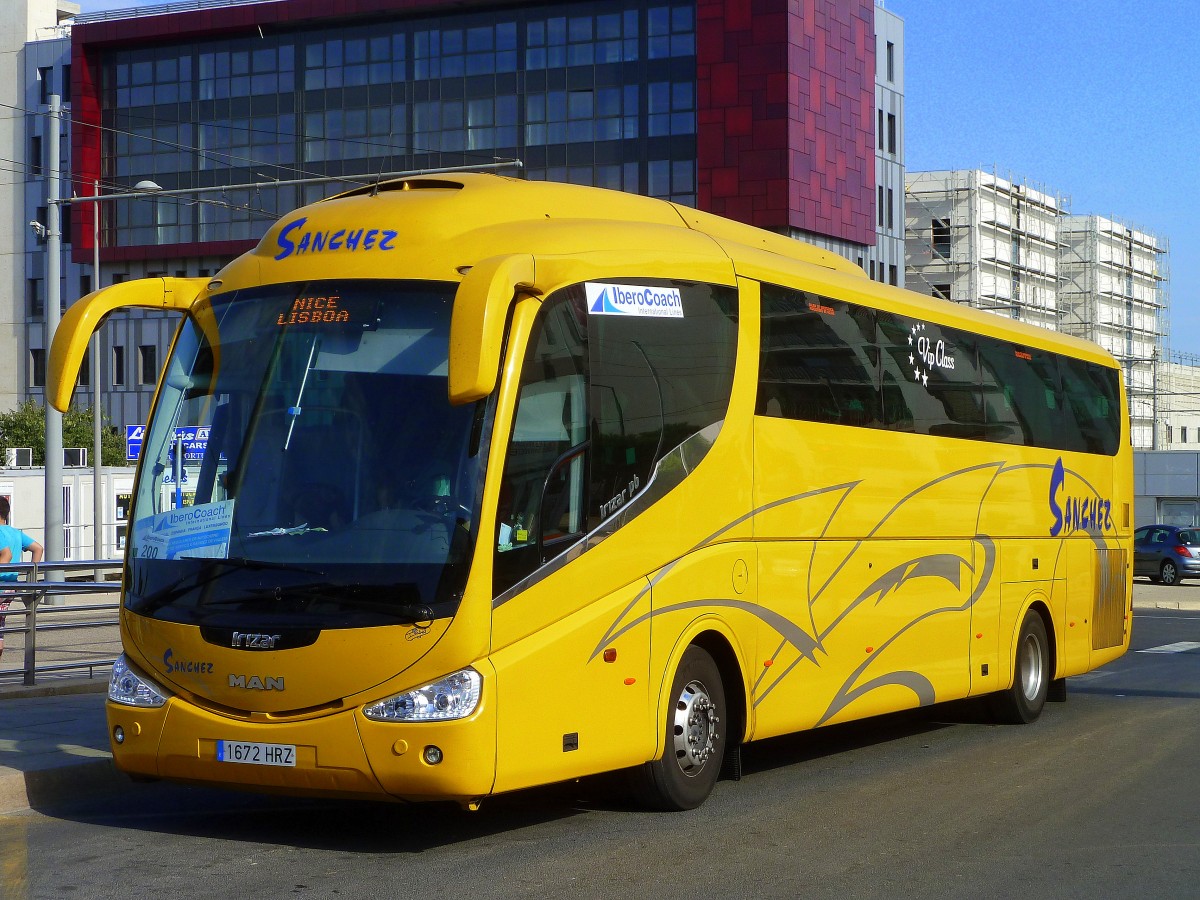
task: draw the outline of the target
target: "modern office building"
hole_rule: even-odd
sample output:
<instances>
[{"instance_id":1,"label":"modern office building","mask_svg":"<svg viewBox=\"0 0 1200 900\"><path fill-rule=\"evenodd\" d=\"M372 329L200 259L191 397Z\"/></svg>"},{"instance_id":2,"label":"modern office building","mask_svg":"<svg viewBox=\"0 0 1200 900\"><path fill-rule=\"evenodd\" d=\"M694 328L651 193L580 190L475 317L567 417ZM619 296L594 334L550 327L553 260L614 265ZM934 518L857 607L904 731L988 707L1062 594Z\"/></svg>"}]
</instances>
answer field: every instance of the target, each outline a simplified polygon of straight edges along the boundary
<instances>
[{"instance_id":1,"label":"modern office building","mask_svg":"<svg viewBox=\"0 0 1200 900\"><path fill-rule=\"evenodd\" d=\"M1107 217L1070 215L1062 195L982 170L909 172L906 193L906 250L909 288L1091 340L1109 350L1122 363L1129 397L1133 447L1158 450L1166 436L1159 406L1165 387L1160 369L1165 356L1169 312L1166 242L1147 232L1125 226Z\"/></svg>"},{"instance_id":2,"label":"modern office building","mask_svg":"<svg viewBox=\"0 0 1200 900\"><path fill-rule=\"evenodd\" d=\"M875 103L876 109L876 225L877 237L873 253L867 253L865 259L855 260L874 279L905 287L905 202L903 21L880 6L875 9L876 55Z\"/></svg>"},{"instance_id":3,"label":"modern office building","mask_svg":"<svg viewBox=\"0 0 1200 900\"><path fill-rule=\"evenodd\" d=\"M96 284L156 274L205 276L251 246L275 218L294 207L385 174L481 165L518 177L586 183L667 198L832 248L883 281L903 281L903 23L874 0L767 0L751 5L731 0L581 0L554 4L492 0L190 1L186 3L77 16L68 37L36 42L37 66L24 68L22 157L28 161L24 216L34 219L46 198L44 146L49 88L64 95L69 136L63 148L64 195L118 194L150 181L162 192L70 207L64 219L63 301L68 304ZM143 422L173 322L137 313L106 324L101 335L105 406L116 424ZM0 355L17 360L13 400L40 396L44 370L44 247L31 232L20 237L22 303ZM93 232L99 233L101 277L92 273ZM20 0L34 7L52 0Z\"/></svg>"},{"instance_id":4,"label":"modern office building","mask_svg":"<svg viewBox=\"0 0 1200 900\"><path fill-rule=\"evenodd\" d=\"M60 0L21 0L4 6L4 15L0 17L0 126L0 157L4 171L0 181L0 410L9 410L25 399L30 364L27 349L27 256L35 251L38 239L28 225L45 205L44 183L40 204L32 194L31 178L40 176L40 161L30 160L31 154L41 157L41 137L30 135L31 109L37 109L43 90L52 86L39 76L46 74L45 58L55 56L61 65L68 44L61 40L63 22L80 11L78 5Z\"/></svg>"}]
</instances>

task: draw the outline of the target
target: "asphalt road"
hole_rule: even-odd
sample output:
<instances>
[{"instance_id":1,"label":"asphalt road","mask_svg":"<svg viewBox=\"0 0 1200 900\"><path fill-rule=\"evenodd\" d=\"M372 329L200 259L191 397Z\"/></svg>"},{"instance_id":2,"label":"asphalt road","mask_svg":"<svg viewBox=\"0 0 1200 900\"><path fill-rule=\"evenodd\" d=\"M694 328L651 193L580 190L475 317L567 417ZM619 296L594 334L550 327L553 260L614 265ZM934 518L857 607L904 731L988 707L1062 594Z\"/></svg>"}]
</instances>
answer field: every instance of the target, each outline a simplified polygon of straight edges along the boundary
<instances>
[{"instance_id":1,"label":"asphalt road","mask_svg":"<svg viewBox=\"0 0 1200 900\"><path fill-rule=\"evenodd\" d=\"M1031 726L994 726L973 703L902 715L752 745L745 750L745 778L721 784L701 810L682 814L648 814L627 807L611 783L572 784L490 800L475 814L444 806L413 807L292 800L159 784L136 786L114 798L0 818L0 867L8 897L390 897L803 897L808 898L1005 897L1074 898L1195 896L1200 873L1200 779L1196 777L1196 749L1200 744L1200 649L1149 650L1200 641L1200 612L1156 610L1136 614L1133 651L1104 669L1069 681L1069 702L1053 705Z\"/></svg>"}]
</instances>

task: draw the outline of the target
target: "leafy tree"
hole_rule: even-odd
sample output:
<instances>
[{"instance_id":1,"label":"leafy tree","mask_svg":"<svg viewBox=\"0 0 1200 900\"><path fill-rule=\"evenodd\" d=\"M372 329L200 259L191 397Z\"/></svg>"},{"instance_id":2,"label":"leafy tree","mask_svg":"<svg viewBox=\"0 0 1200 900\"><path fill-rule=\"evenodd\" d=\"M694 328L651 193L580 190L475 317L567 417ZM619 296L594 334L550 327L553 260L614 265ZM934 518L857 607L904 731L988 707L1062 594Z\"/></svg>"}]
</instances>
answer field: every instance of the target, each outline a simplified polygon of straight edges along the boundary
<instances>
[{"instance_id":1,"label":"leafy tree","mask_svg":"<svg viewBox=\"0 0 1200 900\"><path fill-rule=\"evenodd\" d=\"M0 453L11 447L32 447L33 465L40 466L45 465L45 412L43 407L34 400L28 400L12 411L0 414ZM80 408L72 406L63 416L63 447L85 447L91 455L93 444L92 407ZM107 414L102 413L101 438L102 464L106 466L128 466L125 457L125 446L123 437L111 423Z\"/></svg>"}]
</instances>

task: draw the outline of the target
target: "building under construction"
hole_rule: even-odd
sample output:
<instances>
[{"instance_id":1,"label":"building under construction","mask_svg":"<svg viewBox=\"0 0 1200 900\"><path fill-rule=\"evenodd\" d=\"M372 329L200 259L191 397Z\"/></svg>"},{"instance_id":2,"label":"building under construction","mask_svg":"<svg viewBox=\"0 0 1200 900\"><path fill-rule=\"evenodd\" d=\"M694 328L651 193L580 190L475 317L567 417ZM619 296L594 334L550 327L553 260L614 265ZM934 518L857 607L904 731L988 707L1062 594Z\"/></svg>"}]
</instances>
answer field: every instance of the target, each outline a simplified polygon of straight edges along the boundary
<instances>
[{"instance_id":1,"label":"building under construction","mask_svg":"<svg viewBox=\"0 0 1200 900\"><path fill-rule=\"evenodd\" d=\"M1100 344L1122 362L1130 405L1133 446L1146 449L1160 449L1164 435L1158 433L1158 393L1163 389L1161 371L1168 336L1166 242L1149 233L1101 216L1065 216L1059 224L1060 260L1059 304L1063 315L1059 329Z\"/></svg>"},{"instance_id":2,"label":"building under construction","mask_svg":"<svg viewBox=\"0 0 1200 900\"><path fill-rule=\"evenodd\" d=\"M909 173L906 183L906 286L914 290L1092 340L1121 360L1129 395L1133 446L1146 449L1161 447L1158 420L1159 363L1163 359L1168 318L1166 260L1167 244L1147 231L1130 228L1108 217L1068 215L1068 201L1058 194L989 172L977 169Z\"/></svg>"},{"instance_id":3,"label":"building under construction","mask_svg":"<svg viewBox=\"0 0 1200 900\"><path fill-rule=\"evenodd\" d=\"M1053 194L979 170L909 172L906 182L906 275L911 289L1054 329L1060 320L1057 304L1057 226L1062 214L1062 200Z\"/></svg>"}]
</instances>

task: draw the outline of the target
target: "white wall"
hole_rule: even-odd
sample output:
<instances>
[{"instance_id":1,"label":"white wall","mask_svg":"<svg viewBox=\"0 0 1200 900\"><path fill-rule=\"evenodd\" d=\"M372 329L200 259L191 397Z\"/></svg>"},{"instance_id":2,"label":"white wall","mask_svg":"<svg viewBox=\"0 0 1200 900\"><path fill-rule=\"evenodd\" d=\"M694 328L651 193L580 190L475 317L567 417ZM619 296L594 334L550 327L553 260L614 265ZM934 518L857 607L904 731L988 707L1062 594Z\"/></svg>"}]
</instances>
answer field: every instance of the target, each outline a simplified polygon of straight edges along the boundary
<instances>
[{"instance_id":1,"label":"white wall","mask_svg":"<svg viewBox=\"0 0 1200 900\"><path fill-rule=\"evenodd\" d=\"M14 469L0 468L0 495L10 497L11 509L10 525L27 533L41 543L45 543L45 505L44 468ZM67 559L88 560L94 559L93 502L93 470L89 468L66 468L63 473L64 493L70 496L69 514L63 518L71 539L63 545L72 548ZM132 494L134 467L106 467L101 470L102 493L104 508L101 518L104 540L102 558L122 557L125 521L118 518L118 498Z\"/></svg>"}]
</instances>

